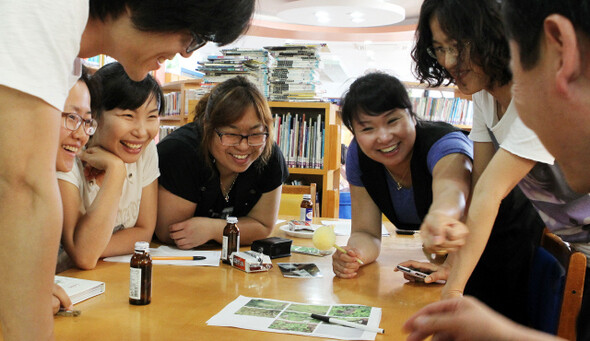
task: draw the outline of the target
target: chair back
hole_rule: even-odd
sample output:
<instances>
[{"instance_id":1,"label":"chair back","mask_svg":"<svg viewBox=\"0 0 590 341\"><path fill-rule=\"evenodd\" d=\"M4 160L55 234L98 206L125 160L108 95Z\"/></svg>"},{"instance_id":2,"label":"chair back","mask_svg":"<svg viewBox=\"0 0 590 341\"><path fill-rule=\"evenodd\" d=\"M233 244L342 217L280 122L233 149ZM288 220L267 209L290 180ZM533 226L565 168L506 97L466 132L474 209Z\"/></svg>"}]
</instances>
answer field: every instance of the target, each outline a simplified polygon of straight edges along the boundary
<instances>
[{"instance_id":1,"label":"chair back","mask_svg":"<svg viewBox=\"0 0 590 341\"><path fill-rule=\"evenodd\" d=\"M287 215L299 217L300 213L300 206L302 199L302 194L310 194L314 209L314 216L319 216L318 207L320 205L316 205L316 201L317 187L316 183L312 183L309 185L283 185L280 203L279 215Z\"/></svg>"},{"instance_id":2,"label":"chair back","mask_svg":"<svg viewBox=\"0 0 590 341\"><path fill-rule=\"evenodd\" d=\"M534 255L529 287L529 316L532 327L558 336L568 340L576 341L576 321L581 306L586 268L586 257L583 253L573 251L570 246L554 234L546 230L542 237L541 244Z\"/></svg>"}]
</instances>

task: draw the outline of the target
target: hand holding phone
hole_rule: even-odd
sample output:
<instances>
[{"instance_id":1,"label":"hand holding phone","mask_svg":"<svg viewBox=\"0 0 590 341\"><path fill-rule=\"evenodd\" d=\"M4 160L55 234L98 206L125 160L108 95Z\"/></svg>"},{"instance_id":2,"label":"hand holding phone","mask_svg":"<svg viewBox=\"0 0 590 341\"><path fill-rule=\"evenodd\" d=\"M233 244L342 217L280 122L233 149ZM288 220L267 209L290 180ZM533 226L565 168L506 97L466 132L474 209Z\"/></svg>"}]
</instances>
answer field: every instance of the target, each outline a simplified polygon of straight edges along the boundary
<instances>
[{"instance_id":1,"label":"hand holding phone","mask_svg":"<svg viewBox=\"0 0 590 341\"><path fill-rule=\"evenodd\" d=\"M420 270L413 268L400 265L397 265L397 269L414 277L419 281L424 281L424 280L428 275L432 273L432 271L428 270ZM447 282L443 280L438 280L433 283L436 283L443 284Z\"/></svg>"}]
</instances>

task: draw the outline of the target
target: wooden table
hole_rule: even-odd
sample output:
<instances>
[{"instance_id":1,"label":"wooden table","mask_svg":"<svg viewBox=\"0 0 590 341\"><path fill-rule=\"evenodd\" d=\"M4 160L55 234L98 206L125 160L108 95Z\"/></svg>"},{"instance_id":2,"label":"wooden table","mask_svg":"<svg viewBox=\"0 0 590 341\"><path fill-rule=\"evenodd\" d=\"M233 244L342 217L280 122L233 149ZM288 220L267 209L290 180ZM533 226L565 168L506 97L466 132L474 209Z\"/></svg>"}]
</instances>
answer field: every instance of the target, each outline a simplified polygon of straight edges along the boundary
<instances>
[{"instance_id":1,"label":"wooden table","mask_svg":"<svg viewBox=\"0 0 590 341\"><path fill-rule=\"evenodd\" d=\"M316 304L360 304L383 308L380 326L386 330L386 335L377 335L376 340L405 340L405 335L401 331L401 326L409 316L425 305L437 300L442 286L407 283L400 272L392 272L395 264L408 259L426 259L421 250L421 242L418 236L398 236L393 233L391 237L384 237L381 254L377 261L362 268L357 278L345 280L334 277L331 267L331 256L317 257L299 254L273 260L274 267L268 272L249 274L221 263L219 267L190 267L163 265L153 265L152 303L146 306L133 306L128 303L129 279L129 264L100 261L95 270L87 271L73 269L66 271L62 275L106 282L106 293L75 305L83 313L78 317L55 317L55 340L270 340L301 340L313 338L298 335L270 333L234 328L207 326L205 322L239 295ZM304 279L284 278L277 266L277 262L315 262L323 274L322 278ZM292 238L294 245L313 246L310 239ZM273 232L274 236L291 238L277 227ZM348 237L337 237L337 243L344 246ZM388 229L393 231L393 227L389 224Z\"/></svg>"}]
</instances>

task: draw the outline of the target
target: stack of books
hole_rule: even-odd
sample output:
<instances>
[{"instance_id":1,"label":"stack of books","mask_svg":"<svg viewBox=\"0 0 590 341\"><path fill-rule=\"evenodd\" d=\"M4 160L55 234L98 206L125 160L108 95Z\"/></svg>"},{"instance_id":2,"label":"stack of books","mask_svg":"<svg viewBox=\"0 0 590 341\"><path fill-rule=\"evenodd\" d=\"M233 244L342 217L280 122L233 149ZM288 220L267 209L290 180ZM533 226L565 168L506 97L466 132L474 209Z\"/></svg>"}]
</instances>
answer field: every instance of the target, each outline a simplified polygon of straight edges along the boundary
<instances>
[{"instance_id":1,"label":"stack of books","mask_svg":"<svg viewBox=\"0 0 590 341\"><path fill-rule=\"evenodd\" d=\"M206 61L198 62L199 66L197 70L204 73L203 80L201 84L202 89L207 91L217 84L234 77L238 75L244 76L257 86L264 96L268 98L268 51L260 49L241 49L236 48L222 50L222 55L219 56L215 55L208 56Z\"/></svg>"},{"instance_id":2,"label":"stack of books","mask_svg":"<svg viewBox=\"0 0 590 341\"><path fill-rule=\"evenodd\" d=\"M325 44L318 45L295 45L273 46L264 47L270 52L272 57L270 62L269 79L269 99L275 101L317 101L321 100L321 94L325 92L321 88L321 83L319 79L320 56L319 51Z\"/></svg>"}]
</instances>

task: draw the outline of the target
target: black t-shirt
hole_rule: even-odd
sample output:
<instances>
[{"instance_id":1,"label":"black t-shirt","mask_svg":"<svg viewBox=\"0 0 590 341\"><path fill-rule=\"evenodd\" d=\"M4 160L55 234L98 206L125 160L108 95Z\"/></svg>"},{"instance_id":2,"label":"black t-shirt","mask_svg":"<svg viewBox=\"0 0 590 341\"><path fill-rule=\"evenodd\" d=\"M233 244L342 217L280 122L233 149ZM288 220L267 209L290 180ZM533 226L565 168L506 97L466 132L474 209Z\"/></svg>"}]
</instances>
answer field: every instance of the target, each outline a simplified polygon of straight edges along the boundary
<instances>
[{"instance_id":1,"label":"black t-shirt","mask_svg":"<svg viewBox=\"0 0 590 341\"><path fill-rule=\"evenodd\" d=\"M220 188L219 174L216 168L211 169L206 164L200 147L201 141L201 131L195 122L179 128L164 138L157 146L159 157L160 176L159 184L172 193L196 204L195 216L215 218L224 218L230 215L239 217L246 216L259 200L262 194L274 190L286 180L289 174L287 166L283 156L277 145L273 144L272 154L266 165L261 165L260 160L255 161L245 172L239 174L229 194L229 202L226 202ZM158 205L167 205L164 201Z\"/></svg>"}]
</instances>

